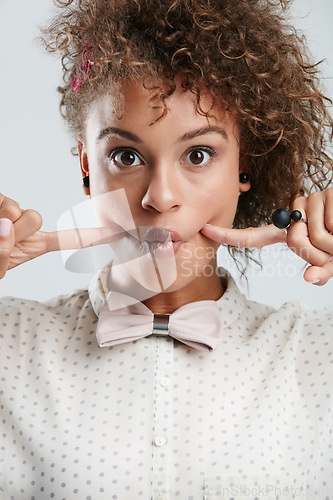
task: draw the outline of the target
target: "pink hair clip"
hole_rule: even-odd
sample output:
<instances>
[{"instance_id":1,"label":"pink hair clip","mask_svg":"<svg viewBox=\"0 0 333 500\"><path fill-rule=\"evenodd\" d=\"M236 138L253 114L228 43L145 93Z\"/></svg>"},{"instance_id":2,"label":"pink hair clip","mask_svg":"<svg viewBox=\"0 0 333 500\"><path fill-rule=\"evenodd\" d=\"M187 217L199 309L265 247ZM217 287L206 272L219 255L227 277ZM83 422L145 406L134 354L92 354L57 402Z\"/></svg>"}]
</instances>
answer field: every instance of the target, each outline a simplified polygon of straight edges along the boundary
<instances>
[{"instance_id":1,"label":"pink hair clip","mask_svg":"<svg viewBox=\"0 0 333 500\"><path fill-rule=\"evenodd\" d=\"M92 60L93 50L91 44L91 42L87 40L85 43L83 53L82 59L82 63L77 67L75 76L72 83L72 90L75 92L80 88L83 83L87 80L92 63L91 58Z\"/></svg>"}]
</instances>

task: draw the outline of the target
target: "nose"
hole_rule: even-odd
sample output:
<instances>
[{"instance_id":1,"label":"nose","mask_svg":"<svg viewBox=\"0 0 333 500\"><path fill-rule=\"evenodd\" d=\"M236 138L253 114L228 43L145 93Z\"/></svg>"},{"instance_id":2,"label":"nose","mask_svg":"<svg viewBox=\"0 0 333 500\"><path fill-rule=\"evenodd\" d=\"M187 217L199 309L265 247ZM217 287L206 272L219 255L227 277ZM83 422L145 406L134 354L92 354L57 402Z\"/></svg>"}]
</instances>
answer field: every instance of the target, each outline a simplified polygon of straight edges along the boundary
<instances>
[{"instance_id":1,"label":"nose","mask_svg":"<svg viewBox=\"0 0 333 500\"><path fill-rule=\"evenodd\" d=\"M149 174L148 184L147 189L142 199L142 207L147 210L150 211L164 212L175 211L180 208L182 203L181 188L181 183L175 170L169 165L166 164L162 165L158 165L153 168Z\"/></svg>"}]
</instances>

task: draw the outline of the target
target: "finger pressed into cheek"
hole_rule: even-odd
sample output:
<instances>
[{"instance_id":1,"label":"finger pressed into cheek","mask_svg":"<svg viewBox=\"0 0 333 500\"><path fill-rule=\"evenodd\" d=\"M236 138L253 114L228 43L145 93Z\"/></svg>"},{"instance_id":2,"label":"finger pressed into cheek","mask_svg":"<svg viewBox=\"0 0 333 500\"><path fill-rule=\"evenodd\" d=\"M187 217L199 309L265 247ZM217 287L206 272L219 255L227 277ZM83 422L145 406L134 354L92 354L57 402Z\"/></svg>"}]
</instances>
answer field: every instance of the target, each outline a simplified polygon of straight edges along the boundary
<instances>
[{"instance_id":1,"label":"finger pressed into cheek","mask_svg":"<svg viewBox=\"0 0 333 500\"><path fill-rule=\"evenodd\" d=\"M241 248L256 248L278 243L286 243L286 236L285 232L277 228L272 224L265 226L253 227L242 229L221 228L207 224L201 229L202 234L220 243Z\"/></svg>"}]
</instances>

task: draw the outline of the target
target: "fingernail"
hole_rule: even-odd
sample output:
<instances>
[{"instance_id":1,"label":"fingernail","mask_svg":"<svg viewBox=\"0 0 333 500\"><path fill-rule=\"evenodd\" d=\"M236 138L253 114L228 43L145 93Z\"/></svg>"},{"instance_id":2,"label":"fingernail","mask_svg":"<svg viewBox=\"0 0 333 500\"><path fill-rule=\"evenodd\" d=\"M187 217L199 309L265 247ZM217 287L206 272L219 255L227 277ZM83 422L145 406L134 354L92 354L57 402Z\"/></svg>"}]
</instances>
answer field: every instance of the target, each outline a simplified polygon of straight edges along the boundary
<instances>
[{"instance_id":1,"label":"fingernail","mask_svg":"<svg viewBox=\"0 0 333 500\"><path fill-rule=\"evenodd\" d=\"M11 222L9 219L3 218L1 219L0 220L0 236L8 236L10 232L11 228Z\"/></svg>"},{"instance_id":2,"label":"fingernail","mask_svg":"<svg viewBox=\"0 0 333 500\"><path fill-rule=\"evenodd\" d=\"M333 255L329 258L328 262L332 262L333 260Z\"/></svg>"},{"instance_id":3,"label":"fingernail","mask_svg":"<svg viewBox=\"0 0 333 500\"><path fill-rule=\"evenodd\" d=\"M321 281L319 280L321 279L315 279L315 280L308 282L311 284L315 284Z\"/></svg>"}]
</instances>

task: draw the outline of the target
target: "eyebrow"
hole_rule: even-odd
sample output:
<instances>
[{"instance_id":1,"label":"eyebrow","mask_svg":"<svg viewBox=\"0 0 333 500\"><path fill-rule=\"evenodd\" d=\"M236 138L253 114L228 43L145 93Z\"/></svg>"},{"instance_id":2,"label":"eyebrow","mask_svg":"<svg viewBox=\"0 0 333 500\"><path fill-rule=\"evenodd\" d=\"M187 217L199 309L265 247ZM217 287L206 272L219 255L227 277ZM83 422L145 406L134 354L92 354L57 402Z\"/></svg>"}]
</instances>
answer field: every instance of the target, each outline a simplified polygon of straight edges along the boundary
<instances>
[{"instance_id":1,"label":"eyebrow","mask_svg":"<svg viewBox=\"0 0 333 500\"><path fill-rule=\"evenodd\" d=\"M186 133L178 142L180 142L188 140L204 135L211 133L216 133L222 135L222 136L227 142L229 139L228 135L224 129L217 126L212 126L214 127L209 127L201 128L191 132Z\"/></svg>"},{"instance_id":2,"label":"eyebrow","mask_svg":"<svg viewBox=\"0 0 333 500\"><path fill-rule=\"evenodd\" d=\"M189 132L185 133L177 142L183 142L189 140L211 133L216 133L221 135L227 142L229 139L228 135L224 129L217 126L209 127L202 128ZM129 140L136 143L144 143L139 137L132 133L115 127L108 127L101 130L97 137L97 141L101 140L105 137L115 135Z\"/></svg>"},{"instance_id":3,"label":"eyebrow","mask_svg":"<svg viewBox=\"0 0 333 500\"><path fill-rule=\"evenodd\" d=\"M97 141L99 141L105 137L107 136L114 135L127 139L133 142L140 143L144 142L139 138L139 137L132 133L118 128L112 127L109 127L102 129L97 137Z\"/></svg>"}]
</instances>

